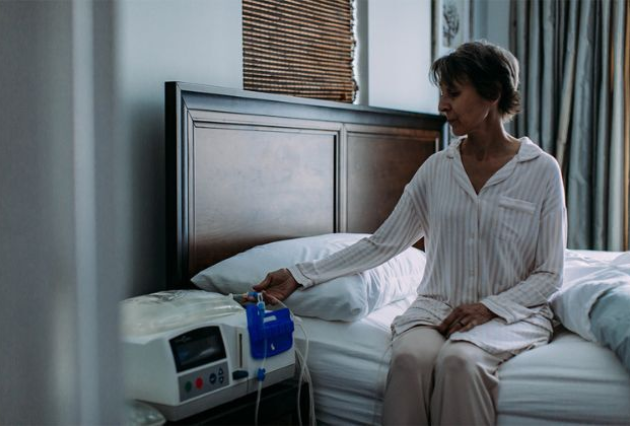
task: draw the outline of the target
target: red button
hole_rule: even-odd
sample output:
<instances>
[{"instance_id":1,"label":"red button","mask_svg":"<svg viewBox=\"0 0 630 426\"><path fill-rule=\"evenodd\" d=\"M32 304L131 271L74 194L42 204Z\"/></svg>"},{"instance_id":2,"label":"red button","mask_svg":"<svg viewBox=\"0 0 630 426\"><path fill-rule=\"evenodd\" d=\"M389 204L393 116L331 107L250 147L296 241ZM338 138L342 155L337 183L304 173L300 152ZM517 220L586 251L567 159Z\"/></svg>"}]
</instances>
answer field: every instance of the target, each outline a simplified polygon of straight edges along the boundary
<instances>
[{"instance_id":1,"label":"red button","mask_svg":"<svg viewBox=\"0 0 630 426\"><path fill-rule=\"evenodd\" d=\"M197 378L195 382L195 386L199 389L201 389L203 385L203 380L201 378Z\"/></svg>"}]
</instances>

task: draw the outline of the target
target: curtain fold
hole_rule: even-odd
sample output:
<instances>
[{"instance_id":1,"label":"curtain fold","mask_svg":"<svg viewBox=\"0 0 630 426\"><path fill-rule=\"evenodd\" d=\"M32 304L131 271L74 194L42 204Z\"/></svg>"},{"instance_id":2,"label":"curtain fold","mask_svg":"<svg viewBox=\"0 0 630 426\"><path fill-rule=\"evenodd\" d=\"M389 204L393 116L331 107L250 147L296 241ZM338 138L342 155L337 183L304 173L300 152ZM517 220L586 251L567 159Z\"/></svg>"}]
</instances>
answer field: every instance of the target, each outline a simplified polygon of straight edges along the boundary
<instances>
[{"instance_id":1,"label":"curtain fold","mask_svg":"<svg viewBox=\"0 0 630 426\"><path fill-rule=\"evenodd\" d=\"M570 2L572 8L579 8L579 21L577 34L578 40L576 48L575 83L568 89L573 92L574 102L571 109L570 128L570 142L568 155L567 194L568 221L571 227L569 234L569 243L576 248L604 248L593 241L593 209L594 205L593 192L604 188L594 188L594 183L591 178L591 173L593 169L593 149L598 142L594 138L594 125L593 121L597 88L593 73L594 69L594 29L595 2L588 0L584 2Z\"/></svg>"},{"instance_id":2,"label":"curtain fold","mask_svg":"<svg viewBox=\"0 0 630 426\"><path fill-rule=\"evenodd\" d=\"M625 34L625 20L627 1L614 1L613 19L614 18L612 33L614 37L614 46L612 50L613 62L613 92L611 150L610 154L611 164L609 180L610 186L609 206L611 223L616 224L615 228L608 226L608 235L609 245L614 249L621 248L623 243L623 218L625 193L628 189L623 187L626 182L624 174L624 125L628 115L628 111L624 111L624 54L626 49L624 44Z\"/></svg>"},{"instance_id":3,"label":"curtain fold","mask_svg":"<svg viewBox=\"0 0 630 426\"><path fill-rule=\"evenodd\" d=\"M594 214L593 229L595 241L605 241L607 230L608 192L603 190L596 190L594 194ZM609 95L608 90L599 90L598 103L599 107L595 112L597 115L597 141L604 141L608 139L610 134L610 111L608 102L605 101ZM602 5L599 36L601 40L601 47L598 51L598 55L602 64L610 64L610 46L608 37L605 36L610 33L610 3L605 1ZM599 143L596 147L596 160L594 182L594 188L605 188L608 181L608 174L607 159L609 155L609 146L605 143ZM610 87L609 73L604 69L599 74L601 85L604 88ZM604 246L600 242L599 246Z\"/></svg>"},{"instance_id":4,"label":"curtain fold","mask_svg":"<svg viewBox=\"0 0 630 426\"><path fill-rule=\"evenodd\" d=\"M565 154L567 147L567 142L569 135L570 112L572 107L575 69L576 47L577 36L576 35L577 7L564 7L564 3L554 3L554 6L559 8L561 16L567 20L566 28L567 28L566 36L562 34L558 34L559 39L563 40L565 46L562 70L559 71L557 76L556 85L560 84L561 91L548 93L547 97L552 96L560 100L559 111L559 120L556 138L555 145L549 152L553 154L555 150L557 159L561 166L566 180L567 168L567 163L565 160ZM553 70L549 69L546 71L553 74ZM549 98L542 101L549 101Z\"/></svg>"},{"instance_id":5,"label":"curtain fold","mask_svg":"<svg viewBox=\"0 0 630 426\"><path fill-rule=\"evenodd\" d=\"M555 156L562 168L566 189L569 227L568 234L568 247L580 249L617 250L628 249L628 157L628 117L627 26L628 6L626 0L572 1L540 0L523 1L512 0L512 21L511 48L521 62L522 74L523 113L516 117L514 125L518 136L527 135L545 150Z\"/></svg>"}]
</instances>

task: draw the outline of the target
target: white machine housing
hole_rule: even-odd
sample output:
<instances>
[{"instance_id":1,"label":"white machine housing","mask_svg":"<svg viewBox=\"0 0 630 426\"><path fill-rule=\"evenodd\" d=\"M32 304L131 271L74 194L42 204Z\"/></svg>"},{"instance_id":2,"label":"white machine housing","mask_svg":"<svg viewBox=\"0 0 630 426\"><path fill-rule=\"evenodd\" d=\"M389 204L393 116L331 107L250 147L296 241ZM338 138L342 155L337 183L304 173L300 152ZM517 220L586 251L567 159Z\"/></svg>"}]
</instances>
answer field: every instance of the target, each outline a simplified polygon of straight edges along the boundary
<instances>
[{"instance_id":1,"label":"white machine housing","mask_svg":"<svg viewBox=\"0 0 630 426\"><path fill-rule=\"evenodd\" d=\"M241 311L173 329L152 334L123 336L123 349L125 364L125 385L127 398L146 402L154 406L169 420L176 421L238 398L258 390L258 372L261 367L266 371L263 388L294 376L295 364L294 346L282 353L260 360L254 359L251 354L245 308Z\"/></svg>"}]
</instances>

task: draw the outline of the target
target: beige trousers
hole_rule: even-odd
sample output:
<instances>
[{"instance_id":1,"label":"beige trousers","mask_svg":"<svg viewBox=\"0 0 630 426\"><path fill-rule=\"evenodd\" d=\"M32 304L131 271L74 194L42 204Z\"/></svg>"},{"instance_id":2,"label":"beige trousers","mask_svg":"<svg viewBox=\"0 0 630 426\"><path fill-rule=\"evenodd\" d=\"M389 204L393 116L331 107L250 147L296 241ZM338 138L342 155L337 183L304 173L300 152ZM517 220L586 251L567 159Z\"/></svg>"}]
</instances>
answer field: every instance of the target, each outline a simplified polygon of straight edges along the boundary
<instances>
[{"instance_id":1,"label":"beige trousers","mask_svg":"<svg viewBox=\"0 0 630 426\"><path fill-rule=\"evenodd\" d=\"M493 425L495 421L498 381L496 374L499 364L511 357L509 352L493 355L468 342L453 342L447 340L432 327L415 327L395 337L383 406L383 424L395 426L410 425Z\"/></svg>"}]
</instances>

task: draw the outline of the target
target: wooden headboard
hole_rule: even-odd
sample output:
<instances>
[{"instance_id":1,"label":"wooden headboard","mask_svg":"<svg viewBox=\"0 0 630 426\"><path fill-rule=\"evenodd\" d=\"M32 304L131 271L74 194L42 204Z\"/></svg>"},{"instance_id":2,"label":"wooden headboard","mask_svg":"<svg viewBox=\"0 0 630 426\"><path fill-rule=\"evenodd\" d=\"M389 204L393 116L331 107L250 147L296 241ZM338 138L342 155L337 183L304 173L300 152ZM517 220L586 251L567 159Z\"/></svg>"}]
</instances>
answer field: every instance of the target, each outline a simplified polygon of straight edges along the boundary
<instances>
[{"instance_id":1,"label":"wooden headboard","mask_svg":"<svg viewBox=\"0 0 630 426\"><path fill-rule=\"evenodd\" d=\"M440 147L445 120L437 115L413 113L220 88L169 81L165 84L168 288L190 287L190 277L206 267L254 246L282 239L336 232L373 232L391 212L406 185L421 164Z\"/></svg>"}]
</instances>

